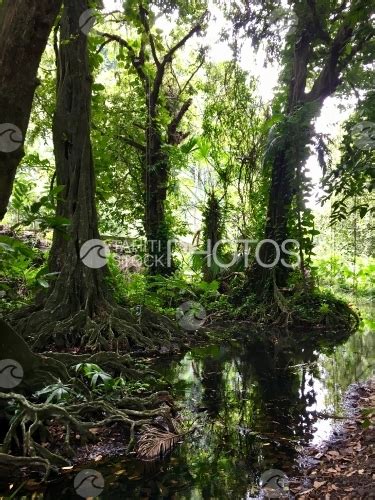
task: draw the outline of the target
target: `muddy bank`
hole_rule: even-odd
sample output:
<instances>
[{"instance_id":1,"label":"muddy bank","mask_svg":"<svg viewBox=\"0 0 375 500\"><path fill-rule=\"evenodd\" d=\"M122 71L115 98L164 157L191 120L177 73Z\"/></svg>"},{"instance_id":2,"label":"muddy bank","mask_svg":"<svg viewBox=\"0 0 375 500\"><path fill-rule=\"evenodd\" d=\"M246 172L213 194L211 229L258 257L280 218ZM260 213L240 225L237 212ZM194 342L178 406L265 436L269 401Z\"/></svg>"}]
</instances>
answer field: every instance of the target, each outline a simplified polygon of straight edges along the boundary
<instances>
[{"instance_id":1,"label":"muddy bank","mask_svg":"<svg viewBox=\"0 0 375 500\"><path fill-rule=\"evenodd\" d=\"M291 481L290 488L296 499L338 499L342 500L375 498L375 377L364 383L354 384L349 387L343 402L346 410L346 418L336 426L330 439L317 447L310 447L305 450L302 457L303 471L301 476Z\"/></svg>"}]
</instances>

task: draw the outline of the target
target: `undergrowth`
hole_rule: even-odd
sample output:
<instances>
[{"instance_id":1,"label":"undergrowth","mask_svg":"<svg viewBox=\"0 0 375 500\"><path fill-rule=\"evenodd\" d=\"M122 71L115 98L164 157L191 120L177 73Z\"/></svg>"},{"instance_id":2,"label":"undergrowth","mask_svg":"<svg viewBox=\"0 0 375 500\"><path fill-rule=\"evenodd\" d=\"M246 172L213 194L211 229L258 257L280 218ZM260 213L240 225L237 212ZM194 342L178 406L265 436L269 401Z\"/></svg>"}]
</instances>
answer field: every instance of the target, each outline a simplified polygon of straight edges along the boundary
<instances>
[{"instance_id":1,"label":"undergrowth","mask_svg":"<svg viewBox=\"0 0 375 500\"><path fill-rule=\"evenodd\" d=\"M129 304L135 309L144 306L175 318L177 308L187 301L197 302L206 309L207 313L211 314L229 310L230 306L227 295L219 293L219 282L215 280L209 283L202 280L199 274L188 276L181 272L177 272L170 277L158 276L150 276L140 273L131 273L123 272L119 267L115 259L111 257L109 261L110 274L107 278L107 283L110 287L118 303L122 305Z\"/></svg>"},{"instance_id":2,"label":"undergrowth","mask_svg":"<svg viewBox=\"0 0 375 500\"><path fill-rule=\"evenodd\" d=\"M54 278L54 273L48 273L47 264L47 253L33 246L32 241L24 242L12 237L1 235L0 238L0 312L9 312L30 302L38 290L48 287L50 280Z\"/></svg>"}]
</instances>

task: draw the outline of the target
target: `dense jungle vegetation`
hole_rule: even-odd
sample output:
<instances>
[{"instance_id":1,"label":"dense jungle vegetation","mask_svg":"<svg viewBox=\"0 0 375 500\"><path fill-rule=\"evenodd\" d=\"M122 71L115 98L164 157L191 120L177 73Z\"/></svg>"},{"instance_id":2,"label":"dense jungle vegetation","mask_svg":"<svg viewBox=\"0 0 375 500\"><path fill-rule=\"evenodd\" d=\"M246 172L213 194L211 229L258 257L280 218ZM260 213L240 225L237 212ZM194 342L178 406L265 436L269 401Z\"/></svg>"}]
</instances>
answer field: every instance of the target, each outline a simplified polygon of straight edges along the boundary
<instances>
[{"instance_id":1,"label":"dense jungle vegetation","mask_svg":"<svg viewBox=\"0 0 375 500\"><path fill-rule=\"evenodd\" d=\"M182 354L196 346L217 345L231 341L262 344L261 355L273 375L280 363L305 362L306 352L331 351L364 325L373 332L374 324L360 310L370 311L374 292L375 244L373 229L375 172L374 1L365 0L0 0L0 443L0 476L22 487L31 477L41 482L74 464L90 462L81 450L112 435L125 446L111 449L109 455L130 455L142 460L157 460L173 449L194 427L191 416L183 418L174 399L174 385L154 368L155 359ZM224 364L222 355L203 363L203 380ZM275 348L286 349L281 361L269 361ZM259 401L272 399L264 387L255 394ZM296 388L296 379L285 377L285 385ZM262 372L255 362L251 377ZM221 377L210 382L217 390Z\"/></svg>"}]
</instances>

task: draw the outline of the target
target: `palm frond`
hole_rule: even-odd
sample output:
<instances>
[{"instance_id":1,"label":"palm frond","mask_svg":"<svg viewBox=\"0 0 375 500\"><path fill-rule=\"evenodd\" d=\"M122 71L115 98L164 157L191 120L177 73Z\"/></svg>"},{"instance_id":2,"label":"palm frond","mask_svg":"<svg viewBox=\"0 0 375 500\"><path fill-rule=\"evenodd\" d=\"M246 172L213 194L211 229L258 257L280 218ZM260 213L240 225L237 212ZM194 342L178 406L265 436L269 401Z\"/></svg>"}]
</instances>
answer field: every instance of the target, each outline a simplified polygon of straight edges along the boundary
<instances>
[{"instance_id":1,"label":"palm frond","mask_svg":"<svg viewBox=\"0 0 375 500\"><path fill-rule=\"evenodd\" d=\"M181 438L181 435L162 429L164 430L155 427L146 425L144 428L144 432L139 440L136 448L137 458L146 461L153 461L164 458L171 451Z\"/></svg>"}]
</instances>

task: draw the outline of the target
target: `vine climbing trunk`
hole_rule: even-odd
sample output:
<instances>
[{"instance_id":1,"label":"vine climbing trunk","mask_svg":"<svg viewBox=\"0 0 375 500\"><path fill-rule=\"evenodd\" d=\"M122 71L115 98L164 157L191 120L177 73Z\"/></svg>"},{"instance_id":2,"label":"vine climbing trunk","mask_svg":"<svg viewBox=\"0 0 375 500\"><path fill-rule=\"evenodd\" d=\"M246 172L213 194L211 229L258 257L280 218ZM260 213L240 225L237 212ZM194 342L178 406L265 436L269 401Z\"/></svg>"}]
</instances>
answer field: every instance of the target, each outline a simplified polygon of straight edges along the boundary
<instances>
[{"instance_id":1,"label":"vine climbing trunk","mask_svg":"<svg viewBox=\"0 0 375 500\"><path fill-rule=\"evenodd\" d=\"M0 5L0 137L0 221L5 216L15 177L17 168L24 155L23 145L29 122L34 93L38 85L37 73L41 58L46 46L49 35L62 4L62 0L4 0ZM6 138L4 134L9 134Z\"/></svg>"},{"instance_id":2,"label":"vine climbing trunk","mask_svg":"<svg viewBox=\"0 0 375 500\"><path fill-rule=\"evenodd\" d=\"M180 95L173 97L171 102L165 92L164 81L167 69L172 63L175 53L195 34L200 32L201 28L200 22L194 27L162 56L158 52L157 44L151 29L153 21L147 8L139 1L138 8L138 21L142 25L144 32L139 52L125 39L109 33L100 33L108 41L115 41L127 51L130 61L138 76L144 90L146 116L144 143L140 143L130 138L121 136L122 140L141 152L142 164L142 179L144 214L143 221L145 234L147 239L147 266L150 274L171 275L175 269L172 254L172 223L168 213L167 202L170 179L169 147L178 145L189 135L179 130L181 122L192 103L191 97L180 104L179 99ZM151 62L149 55L152 56L155 71L154 76L146 64ZM168 125L163 124L167 113L170 119ZM146 51L147 40L150 47L150 54ZM164 108L163 120L159 112Z\"/></svg>"},{"instance_id":3,"label":"vine climbing trunk","mask_svg":"<svg viewBox=\"0 0 375 500\"><path fill-rule=\"evenodd\" d=\"M144 206L145 206L144 225L147 241L148 262L147 263L150 274L171 275L174 270L174 266L171 251L171 230L167 218L167 205L168 187L170 176L169 158L162 148L163 147L161 138L155 118L150 117L148 126L146 130L146 147L143 168Z\"/></svg>"},{"instance_id":4,"label":"vine climbing trunk","mask_svg":"<svg viewBox=\"0 0 375 500\"><path fill-rule=\"evenodd\" d=\"M314 132L311 122L321 108L314 103L304 105L298 109L296 108L287 116L281 127L281 133L278 143L277 150L272 161L271 182L264 236L264 240L272 240L264 243L260 248L258 261L250 269L246 284L249 290L255 291L261 297L272 295L275 287L283 288L287 286L289 274L292 268L286 257L284 250L291 251L286 242L292 238L290 229L292 215L299 216L293 208L294 199L301 199L300 191L302 187L300 182L302 168L309 155L309 144L312 139ZM276 245L280 250L280 259L277 260ZM297 211L302 208L299 204Z\"/></svg>"},{"instance_id":5,"label":"vine climbing trunk","mask_svg":"<svg viewBox=\"0 0 375 500\"><path fill-rule=\"evenodd\" d=\"M143 171L144 203L145 209L144 226L148 244L149 260L149 270L151 274L170 275L176 270L172 255L173 245L172 223L168 216L167 202L169 185L171 180L170 159L166 148L177 146L189 135L178 130L182 120L192 103L191 99L186 100L172 117L166 132L166 137L163 141L163 133L160 129L157 107L160 89L155 94L155 81L151 91L150 81L146 80L145 85L148 116L145 141L146 145L144 152ZM164 69L157 78L162 81L164 74Z\"/></svg>"},{"instance_id":6,"label":"vine climbing trunk","mask_svg":"<svg viewBox=\"0 0 375 500\"><path fill-rule=\"evenodd\" d=\"M208 252L208 255L203 259L202 270L204 280L209 283L216 279L219 271L217 264L213 261L213 250L215 247L215 252L217 257L221 258L220 246L217 246L223 236L222 209L220 205L220 201L216 195L215 191L211 191L208 196L207 203L203 212L203 250Z\"/></svg>"}]
</instances>

